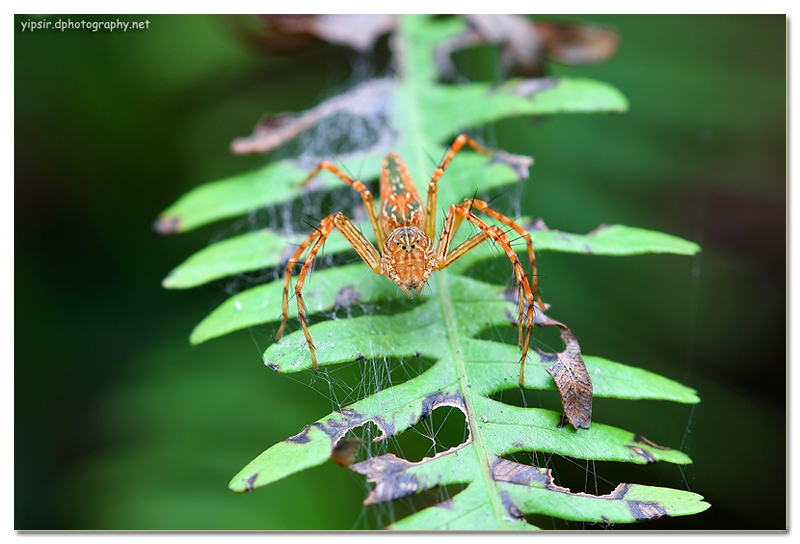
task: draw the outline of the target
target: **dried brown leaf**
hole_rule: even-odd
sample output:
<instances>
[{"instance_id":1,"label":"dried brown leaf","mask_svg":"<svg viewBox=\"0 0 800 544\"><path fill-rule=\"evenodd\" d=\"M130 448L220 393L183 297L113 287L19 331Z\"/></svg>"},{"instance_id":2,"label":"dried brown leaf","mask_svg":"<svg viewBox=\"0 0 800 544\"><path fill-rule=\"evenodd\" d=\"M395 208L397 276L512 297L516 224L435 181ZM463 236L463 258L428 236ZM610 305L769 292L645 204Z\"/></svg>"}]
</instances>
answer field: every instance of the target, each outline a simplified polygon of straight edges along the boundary
<instances>
[{"instance_id":1,"label":"dried brown leaf","mask_svg":"<svg viewBox=\"0 0 800 544\"><path fill-rule=\"evenodd\" d=\"M377 39L396 27L396 16L383 14L363 15L332 14L328 15L298 14L270 14L257 16L256 23L240 16L230 16L225 18L236 34L244 41L256 49L272 53L283 54L296 52L324 42L351 48L363 53L371 50Z\"/></svg>"},{"instance_id":2,"label":"dried brown leaf","mask_svg":"<svg viewBox=\"0 0 800 544\"><path fill-rule=\"evenodd\" d=\"M619 43L619 36L616 31L608 27L583 23L558 23L547 21L537 21L533 23L537 33L543 38L546 56L555 61L560 63L574 66L598 63L608 59L616 53Z\"/></svg>"},{"instance_id":3,"label":"dried brown leaf","mask_svg":"<svg viewBox=\"0 0 800 544\"><path fill-rule=\"evenodd\" d=\"M303 131L316 125L322 120L337 114L347 114L357 117L374 119L386 116L392 93L396 86L396 81L392 79L374 79L364 83L343 94L337 95L306 111L298 114L286 113L265 116L255 128L251 136L235 139L231 145L231 150L234 154L265 153L291 140ZM378 139L382 146L388 145L392 138L390 130L386 127Z\"/></svg>"},{"instance_id":4,"label":"dried brown leaf","mask_svg":"<svg viewBox=\"0 0 800 544\"><path fill-rule=\"evenodd\" d=\"M553 377L560 395L567 419L576 428L589 428L591 423L593 386L581 354L579 343L571 331L567 326L540 313L534 318L537 326L558 326L565 345L564 351L557 353L557 360L545 370Z\"/></svg>"},{"instance_id":5,"label":"dried brown leaf","mask_svg":"<svg viewBox=\"0 0 800 544\"><path fill-rule=\"evenodd\" d=\"M344 439L336 443L330 458L336 463L346 468L351 466L355 460L355 453L362 444L362 441L358 439Z\"/></svg>"},{"instance_id":6,"label":"dried brown leaf","mask_svg":"<svg viewBox=\"0 0 800 544\"><path fill-rule=\"evenodd\" d=\"M316 15L273 15L261 15L262 20L266 21L273 32L279 35L290 37L308 37L314 40L350 47L361 52L368 52L379 37L395 28L397 23L395 15L379 14L338 14Z\"/></svg>"},{"instance_id":7,"label":"dried brown leaf","mask_svg":"<svg viewBox=\"0 0 800 544\"><path fill-rule=\"evenodd\" d=\"M596 63L607 59L616 52L619 40L617 32L604 26L581 23L560 23L545 21L533 21L524 16L495 14L491 15L463 15L469 25L466 30L437 48L435 58L440 71L447 76L456 70L450 57L454 51L482 44L490 44L500 47L501 64L506 74L539 77L546 75L545 59L571 65L580 65Z\"/></svg>"}]
</instances>

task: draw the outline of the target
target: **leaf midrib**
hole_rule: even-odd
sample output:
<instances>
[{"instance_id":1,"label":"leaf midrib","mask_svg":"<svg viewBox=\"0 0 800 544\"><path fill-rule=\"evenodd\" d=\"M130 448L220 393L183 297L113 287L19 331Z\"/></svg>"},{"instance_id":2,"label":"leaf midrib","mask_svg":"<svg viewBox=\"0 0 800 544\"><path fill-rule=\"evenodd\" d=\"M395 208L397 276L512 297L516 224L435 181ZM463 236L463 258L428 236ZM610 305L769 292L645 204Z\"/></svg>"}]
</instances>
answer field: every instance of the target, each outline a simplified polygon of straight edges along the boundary
<instances>
[{"instance_id":1,"label":"leaf midrib","mask_svg":"<svg viewBox=\"0 0 800 544\"><path fill-rule=\"evenodd\" d=\"M459 331L449 289L449 272L442 270L437 273L436 278L439 291L445 325L451 349L459 387L463 396L466 410L466 419L472 439L472 446L476 451L480 465L486 491L494 512L496 521L504 518L505 512L501 497L493 479L489 457L482 435L477 427L475 418L476 410L472 392L468 379L467 366L459 340Z\"/></svg>"},{"instance_id":2,"label":"leaf midrib","mask_svg":"<svg viewBox=\"0 0 800 544\"><path fill-rule=\"evenodd\" d=\"M468 381L467 367L459 341L459 329L455 316L455 310L450 295L450 280L448 271L442 270L436 273L436 277L446 330L452 353L459 388L464 399L466 410L466 419L472 439L472 445L476 450L484 482L484 486L496 520L504 519L505 511L498 489L494 484L487 449L474 419L475 405L472 393ZM409 126L408 134L416 134L420 143L423 139L423 126L420 116L420 98L417 92L421 87L422 81L413 82L414 72L404 65L404 79L400 84L400 89L408 109L405 118ZM417 166L424 164L425 157L421 145L410 146L415 154L413 164ZM407 61L410 53L408 49L414 45L414 39L407 39L401 48L403 57L399 59L401 63ZM407 38L409 33L406 25L415 23L409 18L401 18L401 35ZM427 184L424 190L427 196Z\"/></svg>"}]
</instances>

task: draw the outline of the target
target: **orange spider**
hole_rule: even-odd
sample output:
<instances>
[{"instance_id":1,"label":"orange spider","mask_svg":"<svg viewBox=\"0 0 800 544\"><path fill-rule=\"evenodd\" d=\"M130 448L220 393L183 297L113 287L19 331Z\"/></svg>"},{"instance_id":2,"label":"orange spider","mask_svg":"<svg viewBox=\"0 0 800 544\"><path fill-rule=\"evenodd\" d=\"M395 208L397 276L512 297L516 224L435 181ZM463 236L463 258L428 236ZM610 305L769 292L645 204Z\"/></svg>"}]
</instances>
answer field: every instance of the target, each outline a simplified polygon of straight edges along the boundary
<instances>
[{"instance_id":1,"label":"orange spider","mask_svg":"<svg viewBox=\"0 0 800 544\"><path fill-rule=\"evenodd\" d=\"M275 340L280 340L288 319L288 299L292 269L306 249L314 242L295 284L299 320L311 353L314 371L318 372L315 350L308 328L306 311L301 293L305 278L317 254L334 228L338 229L373 272L383 275L395 282L410 299L420 293L432 272L445 268L486 240L491 238L504 250L512 263L517 283L519 304L518 330L521 355L520 384L524 382L524 363L527 355L533 323L534 300L544 307L538 293L535 258L530 235L511 219L489 207L486 202L475 198L467 198L460 204L451 204L438 245L435 250L432 241L435 237L437 190L438 181L457 152L466 144L484 155L493 154L462 133L454 142L432 176L428 188L427 205L423 206L422 201L402 159L395 153L388 153L383 161L380 179L381 211L379 215L371 192L365 185L347 175L327 161L320 163L302 183L307 183L323 169L330 171L360 193L368 213L380 253L343 213L338 212L323 219L318 228L302 242L286 264L282 321ZM532 289L521 263L508 238L501 228L487 225L473 214L472 210L483 212L511 228L526 240L532 271ZM450 246L456 231L465 218L481 230L451 251ZM528 324L523 335L523 320Z\"/></svg>"}]
</instances>

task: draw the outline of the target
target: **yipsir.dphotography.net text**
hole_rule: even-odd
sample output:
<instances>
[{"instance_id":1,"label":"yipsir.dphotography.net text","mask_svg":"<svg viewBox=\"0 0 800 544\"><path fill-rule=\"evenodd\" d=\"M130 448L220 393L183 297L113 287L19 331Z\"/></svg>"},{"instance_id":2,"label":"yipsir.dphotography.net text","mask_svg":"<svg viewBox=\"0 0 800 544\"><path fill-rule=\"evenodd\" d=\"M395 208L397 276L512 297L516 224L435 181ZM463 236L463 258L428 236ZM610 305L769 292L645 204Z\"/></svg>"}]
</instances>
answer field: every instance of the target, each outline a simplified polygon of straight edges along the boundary
<instances>
[{"instance_id":1,"label":"yipsir.dphotography.net text","mask_svg":"<svg viewBox=\"0 0 800 544\"><path fill-rule=\"evenodd\" d=\"M58 20L44 19L38 20L28 19L30 20L20 22L23 32L30 32L46 30L54 30L63 32L70 30L88 30L95 32L102 30L111 32L116 31L120 31L125 32L129 30L148 30L150 25L150 20L138 21L121 21L118 17L116 20L100 21L92 21L80 20L74 21L69 18L65 19L58 18Z\"/></svg>"}]
</instances>

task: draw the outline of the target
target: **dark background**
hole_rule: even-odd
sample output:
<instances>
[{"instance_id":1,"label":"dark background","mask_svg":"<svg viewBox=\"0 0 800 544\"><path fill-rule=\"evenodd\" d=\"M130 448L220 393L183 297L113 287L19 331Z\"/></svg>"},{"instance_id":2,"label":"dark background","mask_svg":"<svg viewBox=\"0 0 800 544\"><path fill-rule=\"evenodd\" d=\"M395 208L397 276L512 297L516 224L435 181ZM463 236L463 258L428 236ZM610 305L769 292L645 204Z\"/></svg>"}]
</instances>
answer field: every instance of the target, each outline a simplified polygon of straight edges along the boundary
<instances>
[{"instance_id":1,"label":"dark background","mask_svg":"<svg viewBox=\"0 0 800 544\"><path fill-rule=\"evenodd\" d=\"M159 282L173 267L220 235L219 226L167 238L150 229L157 215L193 186L261 166L264 157L234 157L227 152L232 138L248 134L262 113L306 109L349 77L356 54L324 45L287 58L264 55L243 44L229 19L207 16L120 16L124 21L150 20L150 29L128 33L86 30L23 32L17 15L14 47L15 529L361 529L393 514L361 509L367 488L361 478L331 463L242 496L226 490L229 479L262 450L331 411L331 401L308 386L310 377L274 375L259 362L268 334L242 332L192 348L187 341L192 327L227 296L220 285L187 291L164 291ZM695 257L656 255L622 258L541 253L539 263L547 301L557 301L557 318L571 325L585 353L652 370L696 389L703 401L695 407L652 402L596 401L595 420L618 425L690 454L694 466L634 467L624 478L701 493L713 507L698 515L638 525L636 529L784 529L786 525L786 314L786 20L784 16L594 16L589 20L614 25L623 37L618 55L602 65L580 68L551 67L554 74L592 77L616 85L631 101L626 116L568 116L504 121L495 128L498 146L536 156L522 211L543 218L551 228L583 234L606 222L661 230L698 242L704 251ZM488 54L478 51L459 60L479 72ZM598 465L598 472L613 480L616 468ZM113 20L118 17L71 16L73 20Z\"/></svg>"}]
</instances>

